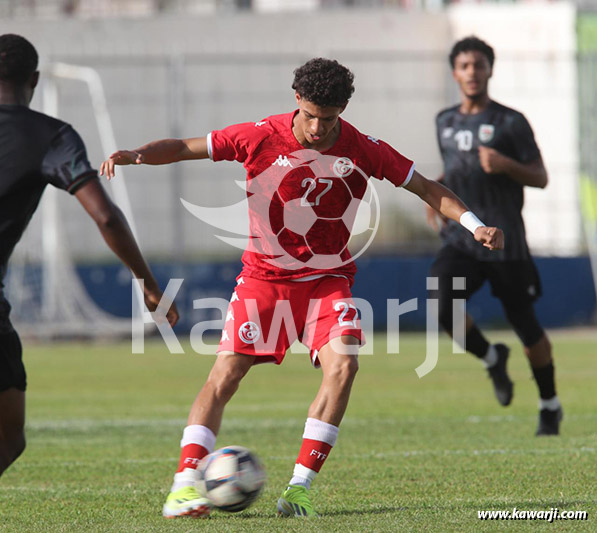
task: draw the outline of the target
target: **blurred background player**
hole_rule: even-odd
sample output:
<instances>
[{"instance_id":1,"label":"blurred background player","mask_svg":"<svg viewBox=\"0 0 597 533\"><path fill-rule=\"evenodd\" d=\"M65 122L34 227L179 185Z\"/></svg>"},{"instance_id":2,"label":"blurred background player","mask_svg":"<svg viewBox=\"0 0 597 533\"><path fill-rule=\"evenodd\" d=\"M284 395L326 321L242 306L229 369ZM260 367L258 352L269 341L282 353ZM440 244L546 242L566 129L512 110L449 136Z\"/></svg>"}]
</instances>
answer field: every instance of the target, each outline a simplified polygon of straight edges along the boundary
<instances>
[{"instance_id":1,"label":"blurred background player","mask_svg":"<svg viewBox=\"0 0 597 533\"><path fill-rule=\"evenodd\" d=\"M439 113L436 120L438 140L445 170L439 181L454 192L487 223L504 229L505 245L503 250L493 251L478 246L460 226L444 219L441 231L443 246L431 268L431 275L439 279L440 324L452 336L453 313L452 300L456 298L469 298L488 279L494 296L500 299L507 318L522 342L539 390L540 408L537 435L557 435L563 414L556 392L551 344L536 317L533 303L541 294L540 279L527 245L522 213L525 186L544 188L549 180L530 125L522 114L490 99L488 91L494 60L494 50L477 37L469 37L456 42L449 56L454 78L460 89L461 103ZM503 344L490 344L467 313L465 348L484 363L492 380L496 397L501 405L508 406L513 398L513 384L507 373L508 347ZM466 278L466 287L463 292L453 287L453 278ZM428 222L437 229L437 213L427 208Z\"/></svg>"},{"instance_id":2,"label":"blurred background player","mask_svg":"<svg viewBox=\"0 0 597 533\"><path fill-rule=\"evenodd\" d=\"M265 191L273 188L286 199L301 200L298 206L317 206L331 219L341 217L346 207L346 183L351 189L351 197L362 198L364 191L356 166L367 176L385 179L416 194L447 217L465 223L478 242L489 248L499 248L504 244L501 230L484 226L454 194L436 182L427 180L414 170L414 164L383 141L365 135L340 118L354 90L352 73L336 61L320 58L311 60L296 70L293 85L298 109L290 113L268 117L260 121L235 125L211 133L206 137L181 140L169 139L151 142L133 151L118 151L102 164L101 173L113 178L115 165L142 164L158 165L193 159L234 160L244 163L248 181L250 232L249 246L243 255L243 268L231 301L216 360L208 378L192 406L181 443L182 451L178 470L163 510L164 517L205 516L210 512L209 502L200 496L195 486L197 465L204 456L213 451L224 408L253 364L263 362L281 363L288 348L297 337L310 349L313 364L321 367L323 376L319 391L309 409L301 448L288 486L278 501L278 513L287 516L316 516L308 492L311 484L335 444L358 366L357 351L363 340L350 289L356 270L348 250L343 251L342 261L319 268L302 267L307 245L289 234L274 232L270 235L265 228L283 225L282 214L270 215L270 198ZM320 219L316 235L310 236L311 246L321 249L329 245L342 250L350 237L338 231L332 221ZM289 302L294 323L294 332L272 330L279 303ZM287 262L276 260L270 250L271 236L288 252ZM257 305L258 315L251 315L250 302ZM270 349L259 344L267 336ZM310 301L319 303L311 309Z\"/></svg>"},{"instance_id":3,"label":"blurred background player","mask_svg":"<svg viewBox=\"0 0 597 533\"><path fill-rule=\"evenodd\" d=\"M5 275L9 258L37 207L46 185L50 184L74 195L96 223L107 244L136 277L144 280L145 302L150 310L155 310L162 296L157 284L137 245L124 216L108 197L88 161L84 144L71 125L28 108L39 79L37 52L30 42L18 35L6 34L0 36L0 475L25 449L24 430L26 375L23 363L21 342L9 319L10 305L3 295L1 283ZM174 303L165 316L173 326L179 318Z\"/></svg>"}]
</instances>

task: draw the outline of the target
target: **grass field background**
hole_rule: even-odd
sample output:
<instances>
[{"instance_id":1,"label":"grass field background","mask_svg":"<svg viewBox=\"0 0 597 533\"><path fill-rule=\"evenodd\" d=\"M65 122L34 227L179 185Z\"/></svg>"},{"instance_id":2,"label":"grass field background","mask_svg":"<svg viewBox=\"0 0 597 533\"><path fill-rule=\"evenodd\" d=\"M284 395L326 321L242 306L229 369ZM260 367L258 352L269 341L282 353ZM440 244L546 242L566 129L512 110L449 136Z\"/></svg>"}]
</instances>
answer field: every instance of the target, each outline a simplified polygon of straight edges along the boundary
<instances>
[{"instance_id":1,"label":"grass field background","mask_svg":"<svg viewBox=\"0 0 597 533\"><path fill-rule=\"evenodd\" d=\"M235 516L216 511L209 520L164 520L160 513L177 463L180 438L190 404L208 372L214 357L194 354L189 348L186 355L169 355L161 341L147 342L145 354L131 355L129 343L92 345L77 343L40 345L25 343L25 358L28 370L27 423L28 449L0 480L0 532L238 532L493 531L498 530L597 531L597 333L553 333L558 389L566 411L560 438L536 438L537 393L520 346L511 335L491 333L492 340L504 339L513 345L510 368L515 384L514 404L504 409L494 400L489 381L480 364L468 355L452 355L448 340L441 342L438 368L420 380L414 370L425 358L424 336L402 334L400 355L385 355L384 337L376 338L375 355L363 355L351 402L336 446L313 486L313 497L322 518L312 521L277 518L274 504L290 476L299 445L307 409L321 378L304 355L289 355L282 366L265 365L252 369L227 409L218 445L237 444L252 448L265 463L269 479L263 496L253 507ZM525 510L585 510L590 514L587 522L483 522L477 519L477 510L510 510L514 507Z\"/></svg>"}]
</instances>

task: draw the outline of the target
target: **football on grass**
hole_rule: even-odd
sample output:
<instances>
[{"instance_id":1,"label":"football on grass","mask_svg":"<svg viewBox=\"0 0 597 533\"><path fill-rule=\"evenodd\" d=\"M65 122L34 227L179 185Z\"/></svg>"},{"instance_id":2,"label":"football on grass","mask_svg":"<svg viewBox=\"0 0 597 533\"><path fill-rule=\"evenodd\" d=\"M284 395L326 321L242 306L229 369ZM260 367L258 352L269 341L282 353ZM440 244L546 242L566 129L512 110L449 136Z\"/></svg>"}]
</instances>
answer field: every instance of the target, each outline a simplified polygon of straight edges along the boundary
<instances>
[{"instance_id":1,"label":"football on grass","mask_svg":"<svg viewBox=\"0 0 597 533\"><path fill-rule=\"evenodd\" d=\"M259 459L249 449L239 446L228 446L215 451L204 458L199 467L199 489L204 496L208 498L215 507L223 511L236 512L246 509L259 497L265 483L266 477L265 471Z\"/></svg>"}]
</instances>

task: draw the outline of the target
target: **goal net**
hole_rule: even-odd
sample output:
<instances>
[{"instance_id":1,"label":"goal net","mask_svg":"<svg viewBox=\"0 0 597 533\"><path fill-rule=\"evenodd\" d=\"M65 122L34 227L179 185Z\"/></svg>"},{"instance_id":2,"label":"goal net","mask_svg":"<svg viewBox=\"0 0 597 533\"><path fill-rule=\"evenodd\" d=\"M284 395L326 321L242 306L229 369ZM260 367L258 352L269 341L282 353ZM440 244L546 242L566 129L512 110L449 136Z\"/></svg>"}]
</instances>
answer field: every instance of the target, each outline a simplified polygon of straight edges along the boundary
<instances>
[{"instance_id":1,"label":"goal net","mask_svg":"<svg viewBox=\"0 0 597 533\"><path fill-rule=\"evenodd\" d=\"M11 320L22 336L46 339L64 337L94 338L120 337L131 334L131 317L119 317L102 310L89 295L78 273L66 236L64 214L59 205L59 195L65 194L49 185L45 191L37 211L11 258L5 282L5 294L12 307ZM94 69L58 63L50 66L44 73L44 83L41 89L44 113L57 117L59 113L59 96L56 82L60 79L66 79L85 84L90 95L103 153L111 153L117 149L100 77ZM125 214L135 237L136 230L124 179L114 181L113 191L116 202ZM132 305L134 312L141 312L145 309L141 292L135 282L133 295L137 305ZM87 216L81 211L81 217Z\"/></svg>"}]
</instances>

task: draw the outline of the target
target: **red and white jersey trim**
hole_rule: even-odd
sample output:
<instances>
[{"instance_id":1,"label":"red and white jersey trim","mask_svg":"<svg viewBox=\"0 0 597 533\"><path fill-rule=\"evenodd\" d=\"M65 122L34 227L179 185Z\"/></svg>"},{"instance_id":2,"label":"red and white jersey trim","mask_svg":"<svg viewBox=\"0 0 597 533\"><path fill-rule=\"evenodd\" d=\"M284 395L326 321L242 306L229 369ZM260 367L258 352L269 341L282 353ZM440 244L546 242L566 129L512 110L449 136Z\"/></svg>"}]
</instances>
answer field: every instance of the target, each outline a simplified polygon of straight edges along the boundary
<instances>
[{"instance_id":1,"label":"red and white jersey trim","mask_svg":"<svg viewBox=\"0 0 597 533\"><path fill-rule=\"evenodd\" d=\"M410 181L411 180L415 170L415 164L414 161L409 172L406 178L402 184L401 183L400 187L405 187Z\"/></svg>"},{"instance_id":2,"label":"red and white jersey trim","mask_svg":"<svg viewBox=\"0 0 597 533\"><path fill-rule=\"evenodd\" d=\"M213 162L213 153L212 136L212 132L208 133L206 137L207 143L207 147L209 159L211 159Z\"/></svg>"}]
</instances>

